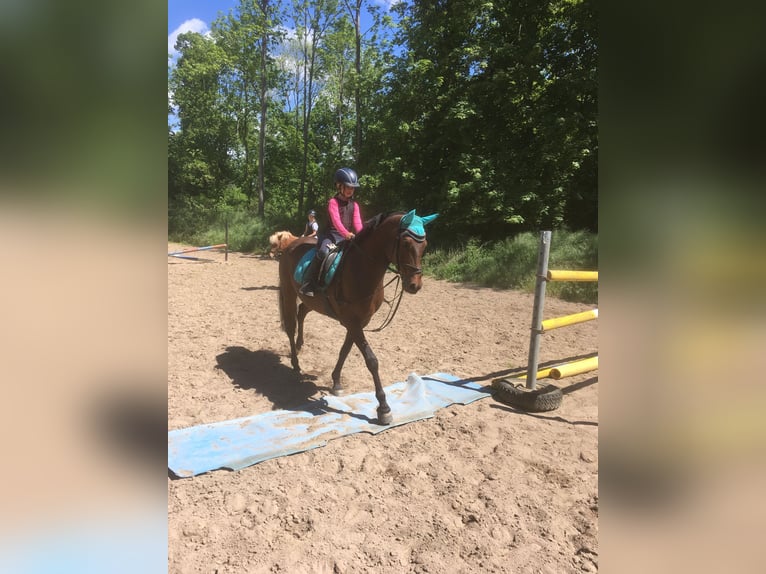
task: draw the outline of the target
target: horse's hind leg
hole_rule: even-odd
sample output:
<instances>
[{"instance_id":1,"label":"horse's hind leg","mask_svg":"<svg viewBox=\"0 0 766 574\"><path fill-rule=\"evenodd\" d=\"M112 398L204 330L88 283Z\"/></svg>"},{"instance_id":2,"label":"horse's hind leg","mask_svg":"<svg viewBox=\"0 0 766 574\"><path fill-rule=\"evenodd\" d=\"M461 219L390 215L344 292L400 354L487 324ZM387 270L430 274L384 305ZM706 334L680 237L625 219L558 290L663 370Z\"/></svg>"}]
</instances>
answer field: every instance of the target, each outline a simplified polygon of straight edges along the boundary
<instances>
[{"instance_id":1,"label":"horse's hind leg","mask_svg":"<svg viewBox=\"0 0 766 574\"><path fill-rule=\"evenodd\" d=\"M296 309L297 305L295 292L280 286L280 293L279 298L281 319L283 328L289 338L291 355L291 363L294 370L300 373L300 368L297 356L298 349L296 347L295 338L297 318L297 314Z\"/></svg>"},{"instance_id":2,"label":"horse's hind leg","mask_svg":"<svg viewBox=\"0 0 766 574\"><path fill-rule=\"evenodd\" d=\"M303 345L304 339L304 320L306 316L310 310L304 303L300 303L298 307L298 314L297 318L298 332L296 342L296 351L300 351Z\"/></svg>"},{"instance_id":3,"label":"horse's hind leg","mask_svg":"<svg viewBox=\"0 0 766 574\"><path fill-rule=\"evenodd\" d=\"M392 423L393 419L390 407L387 402L385 393L380 379L378 367L378 361L369 344L364 336L363 332L360 328L355 334L353 338L357 346L364 357L365 363L373 378L375 386L375 394L379 404L377 410L379 425L388 425Z\"/></svg>"},{"instance_id":4,"label":"horse's hind leg","mask_svg":"<svg viewBox=\"0 0 766 574\"><path fill-rule=\"evenodd\" d=\"M333 386L331 390L331 394L338 396L344 394L341 382L341 370L349 353L354 341L349 331L347 331L345 339L340 351L338 360L332 374Z\"/></svg>"}]
</instances>

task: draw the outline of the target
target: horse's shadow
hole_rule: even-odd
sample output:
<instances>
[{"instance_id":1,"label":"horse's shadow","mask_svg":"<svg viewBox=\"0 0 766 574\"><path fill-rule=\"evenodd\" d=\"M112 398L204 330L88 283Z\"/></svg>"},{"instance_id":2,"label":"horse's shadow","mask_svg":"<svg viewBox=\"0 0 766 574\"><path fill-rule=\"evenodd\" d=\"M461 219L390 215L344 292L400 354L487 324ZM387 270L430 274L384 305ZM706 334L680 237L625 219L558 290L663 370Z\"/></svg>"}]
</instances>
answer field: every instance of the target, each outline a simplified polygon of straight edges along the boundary
<instances>
[{"instance_id":1,"label":"horse's shadow","mask_svg":"<svg viewBox=\"0 0 766 574\"><path fill-rule=\"evenodd\" d=\"M371 423L375 422L365 415L333 409L321 397L314 396L320 391L329 391L329 387L319 387L314 383L316 376L303 373L299 374L289 367L281 363L279 354L266 350L252 351L243 347L227 347L225 352L217 356L217 368L225 372L232 381L233 385L241 389L256 391L272 402L272 411L277 409L308 412L317 416L331 412L350 416Z\"/></svg>"},{"instance_id":2,"label":"horse's shadow","mask_svg":"<svg viewBox=\"0 0 766 574\"><path fill-rule=\"evenodd\" d=\"M254 390L271 401L273 409L301 410L320 389L313 382L317 377L297 373L290 367L281 363L279 355L270 350L260 350L252 351L243 347L227 347L226 351L218 355L216 368L222 370L231 380L234 386L244 390Z\"/></svg>"},{"instance_id":3,"label":"horse's shadow","mask_svg":"<svg viewBox=\"0 0 766 574\"><path fill-rule=\"evenodd\" d=\"M240 257L243 258L250 258L262 260L275 260L275 258L271 257L266 253L267 254L261 253L257 253L253 252L255 253L245 254L241 254Z\"/></svg>"},{"instance_id":4,"label":"horse's shadow","mask_svg":"<svg viewBox=\"0 0 766 574\"><path fill-rule=\"evenodd\" d=\"M264 290L279 290L279 286L268 285L264 285L264 286L242 287L241 286L241 290L249 291Z\"/></svg>"}]
</instances>

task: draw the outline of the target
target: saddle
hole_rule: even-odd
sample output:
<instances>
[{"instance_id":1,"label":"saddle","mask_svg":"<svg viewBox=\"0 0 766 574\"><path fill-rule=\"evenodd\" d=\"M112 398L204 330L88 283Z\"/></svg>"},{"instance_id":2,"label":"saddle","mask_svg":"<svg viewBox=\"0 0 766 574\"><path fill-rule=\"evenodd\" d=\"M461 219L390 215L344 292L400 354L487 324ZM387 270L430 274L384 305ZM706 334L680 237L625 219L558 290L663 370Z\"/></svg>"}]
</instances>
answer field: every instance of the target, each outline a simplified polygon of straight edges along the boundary
<instances>
[{"instance_id":1,"label":"saddle","mask_svg":"<svg viewBox=\"0 0 766 574\"><path fill-rule=\"evenodd\" d=\"M327 255L322 262L319 272L317 281L317 285L320 290L324 291L333 279L340 266L341 259L347 245L345 241L338 245L332 245ZM300 284L303 283L304 276L311 262L316 255L317 249L312 247L302 257L295 269L294 276L295 281Z\"/></svg>"}]
</instances>

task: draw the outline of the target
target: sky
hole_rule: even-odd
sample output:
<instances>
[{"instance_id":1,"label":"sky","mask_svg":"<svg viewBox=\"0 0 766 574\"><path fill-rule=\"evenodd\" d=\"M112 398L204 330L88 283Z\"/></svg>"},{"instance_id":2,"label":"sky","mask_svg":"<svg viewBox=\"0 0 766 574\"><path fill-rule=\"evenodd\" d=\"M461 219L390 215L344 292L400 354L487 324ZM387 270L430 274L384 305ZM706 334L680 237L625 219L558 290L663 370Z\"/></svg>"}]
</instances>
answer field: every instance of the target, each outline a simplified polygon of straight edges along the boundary
<instances>
[{"instance_id":1,"label":"sky","mask_svg":"<svg viewBox=\"0 0 766 574\"><path fill-rule=\"evenodd\" d=\"M219 16L219 12L225 14L236 7L238 0L168 0L168 53L175 54L174 46L177 36L181 33L192 31L204 34L210 29L210 24Z\"/></svg>"},{"instance_id":2,"label":"sky","mask_svg":"<svg viewBox=\"0 0 766 574\"><path fill-rule=\"evenodd\" d=\"M175 61L177 54L174 48L178 34L191 31L204 34L210 30L211 23L221 15L225 15L234 10L238 4L240 0L168 0L168 54L172 55L171 66ZM389 8L400 0L371 0L375 4ZM178 119L174 111L168 115L168 123L173 130L177 125ZM362 13L362 29L365 30L365 20L369 17L363 8Z\"/></svg>"},{"instance_id":3,"label":"sky","mask_svg":"<svg viewBox=\"0 0 766 574\"><path fill-rule=\"evenodd\" d=\"M192 31L204 34L210 29L210 24L218 17L219 13L226 14L237 6L239 0L168 0L168 53L175 54L174 47L177 36L181 33ZM373 3L389 8L398 0L373 0ZM363 10L362 22L364 28L364 16L367 11Z\"/></svg>"}]
</instances>

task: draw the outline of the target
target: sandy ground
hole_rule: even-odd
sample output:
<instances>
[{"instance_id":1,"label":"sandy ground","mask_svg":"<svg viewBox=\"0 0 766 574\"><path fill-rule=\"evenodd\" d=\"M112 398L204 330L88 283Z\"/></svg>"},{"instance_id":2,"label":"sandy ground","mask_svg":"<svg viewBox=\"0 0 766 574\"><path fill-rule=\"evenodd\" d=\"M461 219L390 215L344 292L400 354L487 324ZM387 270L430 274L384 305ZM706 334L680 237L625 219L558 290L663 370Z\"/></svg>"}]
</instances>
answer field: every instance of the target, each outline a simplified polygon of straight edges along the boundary
<instances>
[{"instance_id":1,"label":"sandy ground","mask_svg":"<svg viewBox=\"0 0 766 574\"><path fill-rule=\"evenodd\" d=\"M595 372L556 382L566 391L560 409L546 413L524 413L489 398L440 410L433 418L396 427L377 435L362 433L334 440L322 448L268 461L235 472L219 470L192 478L168 479L168 571L172 573L337 573L468 572L561 573L598 571L598 384ZM168 258L168 428L175 429L299 405L329 392L330 378L344 332L336 322L312 312L307 318L300 377L290 367L288 338L280 329L277 298L278 262L256 254L206 252L192 253L211 262ZM533 295L450 283L426 277L418 295L404 295L397 317L387 329L367 336L379 360L383 385L405 380L411 371L421 375L443 372L489 384L493 378L526 368ZM548 332L541 342L541 364L597 351L597 321ZM348 392L372 392L372 380L358 351L353 348L342 374ZM544 319L591 308L547 297ZM376 328L385 316L385 305L369 325Z\"/></svg>"}]
</instances>

